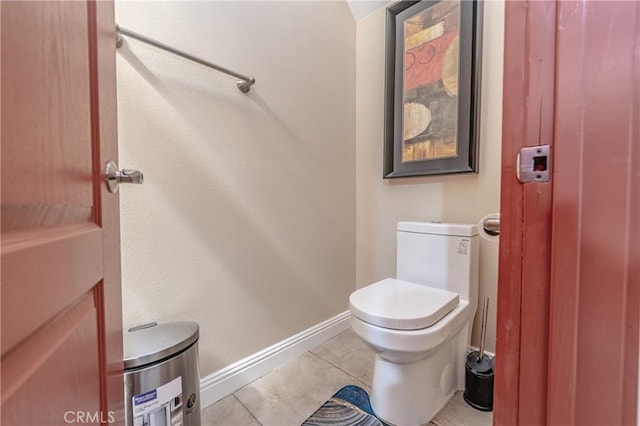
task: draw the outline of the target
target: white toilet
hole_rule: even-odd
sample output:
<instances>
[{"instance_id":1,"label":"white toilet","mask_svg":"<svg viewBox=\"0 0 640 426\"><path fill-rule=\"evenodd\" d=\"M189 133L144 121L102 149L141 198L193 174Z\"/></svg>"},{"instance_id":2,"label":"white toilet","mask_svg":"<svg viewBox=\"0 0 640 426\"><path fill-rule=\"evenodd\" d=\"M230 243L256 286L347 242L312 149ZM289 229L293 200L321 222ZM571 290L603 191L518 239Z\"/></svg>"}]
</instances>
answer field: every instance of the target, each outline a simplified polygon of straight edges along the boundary
<instances>
[{"instance_id":1,"label":"white toilet","mask_svg":"<svg viewBox=\"0 0 640 426\"><path fill-rule=\"evenodd\" d=\"M397 228L397 256L396 279L388 278L357 290L349 296L353 330L376 351L371 401L372 410L382 421L397 426L417 426L427 424L458 390L464 389L465 363L478 296L478 233L475 225L413 222L399 222Z\"/></svg>"}]
</instances>

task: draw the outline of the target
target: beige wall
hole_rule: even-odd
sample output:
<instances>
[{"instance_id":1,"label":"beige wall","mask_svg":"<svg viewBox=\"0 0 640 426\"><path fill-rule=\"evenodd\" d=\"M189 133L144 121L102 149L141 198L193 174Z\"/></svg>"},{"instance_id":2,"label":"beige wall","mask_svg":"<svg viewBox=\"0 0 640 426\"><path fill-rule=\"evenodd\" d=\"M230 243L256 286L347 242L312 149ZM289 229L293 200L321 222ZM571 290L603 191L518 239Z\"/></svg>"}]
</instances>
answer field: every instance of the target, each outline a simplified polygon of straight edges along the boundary
<instances>
[{"instance_id":1,"label":"beige wall","mask_svg":"<svg viewBox=\"0 0 640 426\"><path fill-rule=\"evenodd\" d=\"M357 22L356 65L356 235L357 256L356 279L358 287L395 274L395 229L397 221L408 220L477 223L483 215L499 211L499 190L501 143L503 36L504 4L500 1L485 1L484 16L483 69L480 138L479 174L456 175L382 180L382 154L383 140L385 7L379 9ZM485 296L491 297L487 341L487 349L493 351L495 347L495 324L498 253L498 243L482 240L480 256L480 301ZM477 345L479 341L479 310L476 318L472 343Z\"/></svg>"},{"instance_id":2,"label":"beige wall","mask_svg":"<svg viewBox=\"0 0 640 426\"><path fill-rule=\"evenodd\" d=\"M238 71L255 76L257 83L246 96L236 88L235 79L131 40L117 53L120 167L144 170L145 185L121 187L124 327L150 321L195 320L201 325L200 356L202 377L346 310L348 297L355 284L355 23L346 2L117 2L116 19L120 25Z\"/></svg>"}]
</instances>

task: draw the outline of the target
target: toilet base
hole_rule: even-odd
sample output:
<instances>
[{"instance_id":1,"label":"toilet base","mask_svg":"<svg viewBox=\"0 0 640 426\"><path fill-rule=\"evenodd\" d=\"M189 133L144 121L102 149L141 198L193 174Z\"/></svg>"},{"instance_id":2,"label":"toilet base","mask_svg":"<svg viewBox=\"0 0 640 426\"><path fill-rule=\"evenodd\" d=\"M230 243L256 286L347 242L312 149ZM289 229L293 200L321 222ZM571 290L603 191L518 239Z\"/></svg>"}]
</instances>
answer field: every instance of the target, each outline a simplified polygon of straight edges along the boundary
<instances>
[{"instance_id":1,"label":"toilet base","mask_svg":"<svg viewBox=\"0 0 640 426\"><path fill-rule=\"evenodd\" d=\"M446 404L452 397L456 389L460 388L458 381L458 366L454 365L459 360L457 339L453 338L445 342L425 358L418 361L407 363L390 362L384 358L384 354L377 354L374 366L374 373L371 397L371 405L375 415L390 425L399 426L416 426L428 424L431 420Z\"/></svg>"}]
</instances>

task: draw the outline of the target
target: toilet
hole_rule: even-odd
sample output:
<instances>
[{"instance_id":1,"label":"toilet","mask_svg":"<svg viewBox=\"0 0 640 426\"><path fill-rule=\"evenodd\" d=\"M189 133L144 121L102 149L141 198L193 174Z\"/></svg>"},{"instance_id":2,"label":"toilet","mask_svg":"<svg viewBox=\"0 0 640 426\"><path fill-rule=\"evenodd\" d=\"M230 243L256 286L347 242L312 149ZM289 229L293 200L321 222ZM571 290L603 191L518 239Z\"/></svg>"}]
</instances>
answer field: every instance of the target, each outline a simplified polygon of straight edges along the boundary
<instances>
[{"instance_id":1,"label":"toilet","mask_svg":"<svg viewBox=\"0 0 640 426\"><path fill-rule=\"evenodd\" d=\"M397 226L397 256L396 279L388 278L359 289L352 293L349 300L352 329L376 352L371 397L372 410L382 421L395 426L417 426L427 424L450 399L456 390L464 389L465 361L478 299L478 263L479 239L476 225L416 222L399 222Z\"/></svg>"}]
</instances>

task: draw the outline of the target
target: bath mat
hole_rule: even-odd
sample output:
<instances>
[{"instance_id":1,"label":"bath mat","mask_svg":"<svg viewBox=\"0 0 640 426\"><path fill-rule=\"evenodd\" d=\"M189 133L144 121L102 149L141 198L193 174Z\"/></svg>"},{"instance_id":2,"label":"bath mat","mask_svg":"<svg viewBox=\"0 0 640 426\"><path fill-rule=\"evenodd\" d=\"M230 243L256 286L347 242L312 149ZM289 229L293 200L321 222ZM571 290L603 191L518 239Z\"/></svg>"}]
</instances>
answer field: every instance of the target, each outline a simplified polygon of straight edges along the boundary
<instances>
[{"instance_id":1,"label":"bath mat","mask_svg":"<svg viewBox=\"0 0 640 426\"><path fill-rule=\"evenodd\" d=\"M369 397L365 390L355 385L349 385L342 388L327 401L312 415L301 426L384 426L386 425L373 415L369 400Z\"/></svg>"}]
</instances>

